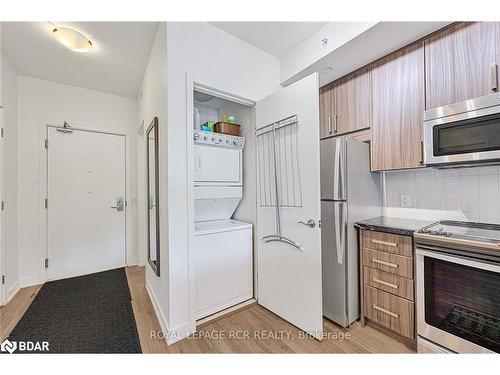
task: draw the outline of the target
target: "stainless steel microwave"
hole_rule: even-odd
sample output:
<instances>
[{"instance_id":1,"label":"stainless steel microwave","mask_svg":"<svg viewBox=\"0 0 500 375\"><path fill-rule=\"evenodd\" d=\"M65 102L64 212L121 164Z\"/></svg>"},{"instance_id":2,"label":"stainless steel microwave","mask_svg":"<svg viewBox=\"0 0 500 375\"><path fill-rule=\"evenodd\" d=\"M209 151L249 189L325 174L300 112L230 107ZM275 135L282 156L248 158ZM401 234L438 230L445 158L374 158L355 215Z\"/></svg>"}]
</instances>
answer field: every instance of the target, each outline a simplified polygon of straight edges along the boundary
<instances>
[{"instance_id":1,"label":"stainless steel microwave","mask_svg":"<svg viewBox=\"0 0 500 375\"><path fill-rule=\"evenodd\" d=\"M477 163L500 164L500 92L429 110L424 113L424 161L426 165L442 167Z\"/></svg>"}]
</instances>

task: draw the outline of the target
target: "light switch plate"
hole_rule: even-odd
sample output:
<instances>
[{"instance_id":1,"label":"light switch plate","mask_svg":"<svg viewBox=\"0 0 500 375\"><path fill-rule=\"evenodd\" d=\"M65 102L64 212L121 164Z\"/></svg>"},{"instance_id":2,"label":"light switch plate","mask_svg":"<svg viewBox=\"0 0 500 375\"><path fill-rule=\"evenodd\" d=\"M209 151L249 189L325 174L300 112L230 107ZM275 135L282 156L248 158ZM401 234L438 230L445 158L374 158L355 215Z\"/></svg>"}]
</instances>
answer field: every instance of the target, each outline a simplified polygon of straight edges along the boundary
<instances>
[{"instance_id":1,"label":"light switch plate","mask_svg":"<svg viewBox=\"0 0 500 375\"><path fill-rule=\"evenodd\" d=\"M409 208L411 205L411 195L407 194L401 194L400 197L400 206L403 208Z\"/></svg>"}]
</instances>

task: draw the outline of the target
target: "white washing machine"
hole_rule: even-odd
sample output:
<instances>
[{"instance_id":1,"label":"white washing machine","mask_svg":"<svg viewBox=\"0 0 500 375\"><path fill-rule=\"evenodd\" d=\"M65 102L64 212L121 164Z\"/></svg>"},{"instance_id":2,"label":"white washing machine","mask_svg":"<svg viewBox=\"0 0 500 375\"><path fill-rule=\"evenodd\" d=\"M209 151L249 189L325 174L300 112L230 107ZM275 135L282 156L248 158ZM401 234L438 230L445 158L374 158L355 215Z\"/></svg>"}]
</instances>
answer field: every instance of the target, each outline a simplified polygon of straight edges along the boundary
<instances>
[{"instance_id":1,"label":"white washing machine","mask_svg":"<svg viewBox=\"0 0 500 375\"><path fill-rule=\"evenodd\" d=\"M252 224L229 219L195 223L194 257L195 261L196 287L195 295L197 303L196 318L200 319L250 299L253 297L252 244Z\"/></svg>"},{"instance_id":2,"label":"white washing machine","mask_svg":"<svg viewBox=\"0 0 500 375\"><path fill-rule=\"evenodd\" d=\"M194 149L195 237L192 249L195 264L196 296L196 318L200 319L245 301L253 297L253 269L252 224L233 220L232 217L243 196L243 185L242 156L245 138L194 130Z\"/></svg>"}]
</instances>

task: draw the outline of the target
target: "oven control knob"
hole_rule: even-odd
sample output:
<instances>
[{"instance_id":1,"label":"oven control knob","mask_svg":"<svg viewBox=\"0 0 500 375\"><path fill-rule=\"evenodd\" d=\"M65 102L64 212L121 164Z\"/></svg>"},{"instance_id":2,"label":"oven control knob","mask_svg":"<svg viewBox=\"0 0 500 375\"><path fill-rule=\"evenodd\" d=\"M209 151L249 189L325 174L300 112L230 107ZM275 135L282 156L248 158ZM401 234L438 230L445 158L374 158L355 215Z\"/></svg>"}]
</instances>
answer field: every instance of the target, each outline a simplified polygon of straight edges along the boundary
<instances>
[{"instance_id":1,"label":"oven control knob","mask_svg":"<svg viewBox=\"0 0 500 375\"><path fill-rule=\"evenodd\" d=\"M238 140L236 138L234 141L233 139L233 144L234 146L238 146L239 144Z\"/></svg>"},{"instance_id":2,"label":"oven control knob","mask_svg":"<svg viewBox=\"0 0 500 375\"><path fill-rule=\"evenodd\" d=\"M222 138L219 138L218 141L220 143L222 143L223 139L222 141Z\"/></svg>"},{"instance_id":3,"label":"oven control knob","mask_svg":"<svg viewBox=\"0 0 500 375\"><path fill-rule=\"evenodd\" d=\"M226 143L229 144L230 142L230 140L228 139L226 139Z\"/></svg>"},{"instance_id":4,"label":"oven control knob","mask_svg":"<svg viewBox=\"0 0 500 375\"><path fill-rule=\"evenodd\" d=\"M199 139L199 134L197 133L195 133L193 137L195 141Z\"/></svg>"},{"instance_id":5,"label":"oven control knob","mask_svg":"<svg viewBox=\"0 0 500 375\"><path fill-rule=\"evenodd\" d=\"M208 138L206 135L202 138L205 140L209 139Z\"/></svg>"}]
</instances>

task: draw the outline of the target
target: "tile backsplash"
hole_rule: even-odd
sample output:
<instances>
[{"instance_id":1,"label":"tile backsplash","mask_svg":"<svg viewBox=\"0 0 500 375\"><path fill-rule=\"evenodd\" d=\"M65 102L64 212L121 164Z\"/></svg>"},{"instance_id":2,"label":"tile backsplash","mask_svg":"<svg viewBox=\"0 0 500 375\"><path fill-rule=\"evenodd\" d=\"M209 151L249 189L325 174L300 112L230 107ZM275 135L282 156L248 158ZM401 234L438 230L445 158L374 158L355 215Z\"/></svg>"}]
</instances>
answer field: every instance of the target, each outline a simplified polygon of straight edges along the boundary
<instances>
[{"instance_id":1,"label":"tile backsplash","mask_svg":"<svg viewBox=\"0 0 500 375\"><path fill-rule=\"evenodd\" d=\"M485 166L470 168L446 169L441 170L429 168L418 170L395 171L385 172L384 195L384 215L391 216L408 217L427 220L452 219L493 223L500 223L500 166ZM408 208L401 208L401 195L404 195L404 203Z\"/></svg>"}]
</instances>

